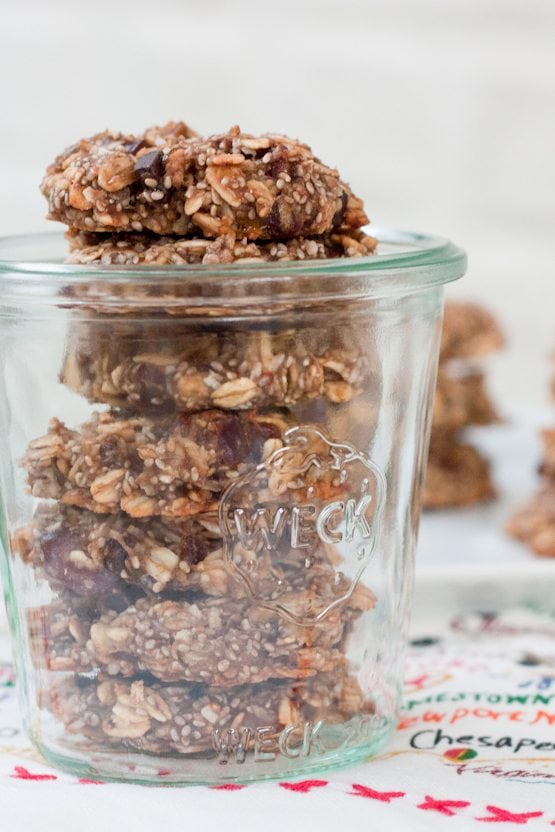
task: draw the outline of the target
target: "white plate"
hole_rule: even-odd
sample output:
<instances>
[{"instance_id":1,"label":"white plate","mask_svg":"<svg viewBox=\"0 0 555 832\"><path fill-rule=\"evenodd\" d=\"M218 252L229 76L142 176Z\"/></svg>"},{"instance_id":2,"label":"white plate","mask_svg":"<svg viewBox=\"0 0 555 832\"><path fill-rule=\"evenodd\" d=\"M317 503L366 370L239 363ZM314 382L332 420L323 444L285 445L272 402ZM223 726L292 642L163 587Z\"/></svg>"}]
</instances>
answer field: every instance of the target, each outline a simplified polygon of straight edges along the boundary
<instances>
[{"instance_id":1,"label":"white plate","mask_svg":"<svg viewBox=\"0 0 555 832\"><path fill-rule=\"evenodd\" d=\"M474 508L423 513L416 562L416 588L412 631L421 633L437 619L445 620L449 613L475 611L499 611L515 605L528 604L550 608L555 607L555 560L534 556L529 549L508 537L503 529L512 511L528 499L538 488L537 468L541 453L538 432L540 428L555 421L551 410L529 413L515 410L505 423L469 432L469 436L491 460L498 499L491 504Z\"/></svg>"},{"instance_id":2,"label":"white plate","mask_svg":"<svg viewBox=\"0 0 555 832\"><path fill-rule=\"evenodd\" d=\"M448 564L461 567L465 565L473 567L477 564L502 564L505 568L499 574L500 579L518 563L527 563L532 571L541 560L533 556L528 548L509 538L503 529L512 511L527 500L538 488L537 469L541 453L538 435L539 428L555 421L552 412L523 413L516 411L502 424L468 431L468 440L477 445L492 462L493 476L499 499L485 506L423 513L417 555L417 574L421 573L421 568Z\"/></svg>"}]
</instances>

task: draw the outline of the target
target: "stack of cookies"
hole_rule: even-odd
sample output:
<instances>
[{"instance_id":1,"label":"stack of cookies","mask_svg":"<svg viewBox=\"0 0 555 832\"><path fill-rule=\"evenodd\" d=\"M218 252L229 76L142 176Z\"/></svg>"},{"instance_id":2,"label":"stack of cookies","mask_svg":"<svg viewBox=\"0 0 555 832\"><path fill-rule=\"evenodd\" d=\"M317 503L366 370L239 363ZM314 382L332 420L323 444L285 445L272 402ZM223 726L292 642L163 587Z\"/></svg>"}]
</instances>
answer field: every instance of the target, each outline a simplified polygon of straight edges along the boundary
<instances>
[{"instance_id":1,"label":"stack of cookies","mask_svg":"<svg viewBox=\"0 0 555 832\"><path fill-rule=\"evenodd\" d=\"M304 438L297 465L276 466L262 493L273 510L274 525L265 526L254 495L246 489L236 518L243 545L235 547L236 572L229 569L222 529L222 501L230 486L278 460L307 404L333 409L376 394L375 377L368 363L368 323L346 326L339 313L304 328L234 322L219 330L198 308L154 308L153 301L144 313L135 306L76 305L72 311L60 380L96 406L88 421L74 429L54 416L46 434L31 442L23 463L37 507L31 522L16 533L15 547L36 578L50 588L51 602L28 611L35 661L54 675L44 700L70 733L87 738L95 749L110 746L160 754L213 754L218 732L241 732L241 748L247 751L257 725L281 726L311 720L341 721L374 708L364 698L347 660L347 639L354 622L374 605L373 593L360 584L351 592L350 579L341 571L336 553L302 527L304 558L283 544L282 510L317 505L349 488L348 475L323 462L331 452L317 430ZM376 242L359 229L368 221L361 202L334 170L318 161L307 146L277 135L250 136L237 129L204 139L179 122L137 136L103 133L72 146L51 164L41 187L49 202L50 218L67 224L72 264L122 267L261 262L362 256L373 252ZM313 626L315 611L329 607L323 628ZM258 512L256 524L239 528L247 511ZM285 616L275 611L284 596ZM252 595L266 600L253 606Z\"/></svg>"},{"instance_id":2,"label":"stack of cookies","mask_svg":"<svg viewBox=\"0 0 555 832\"><path fill-rule=\"evenodd\" d=\"M437 509L470 505L491 500L495 495L487 459L473 446L465 441L464 432L467 427L492 424L498 420L497 413L486 391L483 372L477 365L478 359L501 347L503 343L503 336L493 316L475 303L446 303L441 344L437 385L432 418L432 430L424 499L424 508Z\"/></svg>"},{"instance_id":3,"label":"stack of cookies","mask_svg":"<svg viewBox=\"0 0 555 832\"><path fill-rule=\"evenodd\" d=\"M368 222L362 203L341 180L337 172L318 161L308 146L280 135L250 136L235 127L225 134L202 138L183 123L171 123L161 128L150 128L140 137L104 132L69 148L49 167L41 188L49 203L49 218L67 224L74 253L68 262L86 264L155 265L315 259L371 253L377 242L358 230Z\"/></svg>"}]
</instances>

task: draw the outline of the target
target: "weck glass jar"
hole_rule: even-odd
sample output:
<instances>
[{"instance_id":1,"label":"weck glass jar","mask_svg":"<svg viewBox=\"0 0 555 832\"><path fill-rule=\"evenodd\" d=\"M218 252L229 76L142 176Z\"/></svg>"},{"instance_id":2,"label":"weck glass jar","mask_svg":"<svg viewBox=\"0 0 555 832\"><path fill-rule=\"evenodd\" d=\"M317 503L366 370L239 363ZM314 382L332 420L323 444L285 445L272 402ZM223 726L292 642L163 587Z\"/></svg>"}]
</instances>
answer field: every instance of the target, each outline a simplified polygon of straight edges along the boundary
<instances>
[{"instance_id":1,"label":"weck glass jar","mask_svg":"<svg viewBox=\"0 0 555 832\"><path fill-rule=\"evenodd\" d=\"M292 263L136 268L63 265L63 241L57 234L5 239L0 246L1 474L4 581L22 709L28 735L46 759L81 776L151 783L215 783L297 775L362 759L380 749L395 726L399 704L421 487L426 458L442 311L443 284L464 274L465 254L444 239L378 229L379 253L362 258Z\"/></svg>"}]
</instances>

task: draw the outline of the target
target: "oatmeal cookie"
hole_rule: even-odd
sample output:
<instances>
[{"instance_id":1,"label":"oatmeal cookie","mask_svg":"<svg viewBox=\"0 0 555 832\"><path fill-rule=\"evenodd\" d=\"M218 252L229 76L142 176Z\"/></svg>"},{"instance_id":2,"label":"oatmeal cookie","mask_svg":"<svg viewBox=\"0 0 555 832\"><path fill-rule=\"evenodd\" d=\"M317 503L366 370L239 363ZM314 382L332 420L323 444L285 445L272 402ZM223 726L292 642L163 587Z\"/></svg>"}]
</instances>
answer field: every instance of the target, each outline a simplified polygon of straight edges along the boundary
<instances>
[{"instance_id":1,"label":"oatmeal cookie","mask_svg":"<svg viewBox=\"0 0 555 832\"><path fill-rule=\"evenodd\" d=\"M100 513L115 513L122 511L135 518L154 516L183 517L217 510L219 494L234 477L260 462L276 445L288 425L283 414L240 413L210 410L191 414L176 414L156 420L145 417L127 417L112 413L97 413L77 430L73 430L57 419L53 419L47 434L31 442L22 464L27 469L28 481L33 496L52 499Z\"/></svg>"},{"instance_id":2,"label":"oatmeal cookie","mask_svg":"<svg viewBox=\"0 0 555 832\"><path fill-rule=\"evenodd\" d=\"M215 407L227 410L250 410L254 408L290 406L300 401L322 398L333 403L347 402L360 393L371 377L367 326L355 325L348 327L329 322L320 327L289 329L275 331L232 329L222 332L181 324L178 328L173 320L138 323L112 319L104 323L75 322L70 330L60 380L68 387L91 401L139 411L177 407L180 411L194 411Z\"/></svg>"},{"instance_id":3,"label":"oatmeal cookie","mask_svg":"<svg viewBox=\"0 0 555 832\"><path fill-rule=\"evenodd\" d=\"M88 607L81 601L74 603L66 598L30 612L31 633L46 633L49 637L35 642L34 655L40 655L40 663L52 670L83 672L101 668L110 675L132 676L147 672L163 682L189 681L221 686L257 683L280 678L302 678L333 669L342 657L341 644L355 618L372 605L373 598L369 592L353 593L347 604L329 611L324 625L303 626L294 624L272 611L252 605L251 600L224 598L205 598L194 601L141 598L121 612ZM303 590L296 594L296 609L299 615L309 608L314 598L310 592Z\"/></svg>"},{"instance_id":4,"label":"oatmeal cookie","mask_svg":"<svg viewBox=\"0 0 555 832\"><path fill-rule=\"evenodd\" d=\"M480 372L470 372L463 375L453 376L447 370L440 367L432 412L432 431L455 431L469 425L488 425L498 421L498 416L485 388L484 375Z\"/></svg>"},{"instance_id":5,"label":"oatmeal cookie","mask_svg":"<svg viewBox=\"0 0 555 832\"><path fill-rule=\"evenodd\" d=\"M64 505L40 505L31 522L13 535L13 550L55 589L65 597L87 599L95 608L104 603L118 603L136 589L148 594L188 595L202 593L208 596L245 598L245 586L230 571L224 559L222 533L216 516L200 515L182 520L157 517L136 520L124 514L102 515ZM260 538L255 548L245 553L242 568L247 569L247 562L256 556L256 571L251 567L250 584L258 593L268 599L284 596L284 591L305 590L331 602L349 589L350 581L340 570L340 564L332 565L332 555L320 541L308 550L292 549L287 542L268 551ZM361 602L365 587L359 586L356 591ZM368 605L374 603L368 594Z\"/></svg>"},{"instance_id":6,"label":"oatmeal cookie","mask_svg":"<svg viewBox=\"0 0 555 832\"><path fill-rule=\"evenodd\" d=\"M376 250L377 240L361 231L338 232L312 238L298 237L289 240L260 243L250 242L245 238L238 240L232 235L224 235L212 240L203 238L158 237L148 233L94 234L72 230L66 234L70 244L71 253L66 262L79 265L128 266L208 265L297 261L367 256Z\"/></svg>"},{"instance_id":7,"label":"oatmeal cookie","mask_svg":"<svg viewBox=\"0 0 555 832\"><path fill-rule=\"evenodd\" d=\"M541 439L543 447L543 457L540 466L540 473L544 476L549 478L555 481L555 428L541 430Z\"/></svg>"},{"instance_id":8,"label":"oatmeal cookie","mask_svg":"<svg viewBox=\"0 0 555 832\"><path fill-rule=\"evenodd\" d=\"M368 222L361 202L341 180L337 171L321 163L307 145L280 135L251 136L234 127L226 133L205 138L165 128L157 130L153 140L148 130L142 137L105 132L83 140L64 151L49 167L41 187L49 206L49 218L82 230L100 232L149 230L157 234L191 235L200 232L211 239L230 233L238 238L280 240L359 228Z\"/></svg>"},{"instance_id":9,"label":"oatmeal cookie","mask_svg":"<svg viewBox=\"0 0 555 832\"><path fill-rule=\"evenodd\" d=\"M506 528L507 532L513 537L529 546L535 554L548 557L555 557L555 484L549 483L544 486L530 501L516 512L509 521Z\"/></svg>"},{"instance_id":10,"label":"oatmeal cookie","mask_svg":"<svg viewBox=\"0 0 555 832\"><path fill-rule=\"evenodd\" d=\"M449 434L432 437L423 502L424 508L433 509L470 505L491 500L496 496L489 472L489 464L474 447L461 442L454 436Z\"/></svg>"},{"instance_id":11,"label":"oatmeal cookie","mask_svg":"<svg viewBox=\"0 0 555 832\"><path fill-rule=\"evenodd\" d=\"M445 308L440 353L440 360L445 361L451 359L477 358L501 348L504 344L504 336L497 322L492 314L480 305L470 302L447 302Z\"/></svg>"},{"instance_id":12,"label":"oatmeal cookie","mask_svg":"<svg viewBox=\"0 0 555 832\"><path fill-rule=\"evenodd\" d=\"M45 698L47 706L63 723L68 733L86 737L103 748L106 743L122 748L160 754L191 754L203 752L217 753L217 738L240 738L245 753L249 751L257 726L273 726L278 733L286 725L325 720L331 723L374 711L373 702L365 699L357 681L346 673L343 661L334 672L319 675L309 679L233 688L212 688L196 685L164 685L152 679L138 680L78 677L53 683Z\"/></svg>"}]
</instances>

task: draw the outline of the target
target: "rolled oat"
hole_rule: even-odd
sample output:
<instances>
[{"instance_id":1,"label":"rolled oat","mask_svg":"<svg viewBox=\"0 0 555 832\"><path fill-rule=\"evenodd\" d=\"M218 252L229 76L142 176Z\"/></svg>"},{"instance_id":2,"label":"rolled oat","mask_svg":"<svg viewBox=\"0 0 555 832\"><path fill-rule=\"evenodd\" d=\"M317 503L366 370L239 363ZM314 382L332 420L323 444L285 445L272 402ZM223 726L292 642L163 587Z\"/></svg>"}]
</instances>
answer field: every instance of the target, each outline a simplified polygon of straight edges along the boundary
<instances>
[{"instance_id":1,"label":"rolled oat","mask_svg":"<svg viewBox=\"0 0 555 832\"><path fill-rule=\"evenodd\" d=\"M320 398L335 402L349 401L360 393L373 371L368 363L365 326L345 328L328 324L322 329L295 329L271 331L240 329L227 332L224 338L218 331L183 325L178 331L166 322L138 325L124 321L106 323L106 338L99 338L99 324L76 323L70 331L61 379L67 386L94 402L102 402L136 411L176 407L182 411L195 411L213 407L235 410L249 410L255 408L290 406L300 401Z\"/></svg>"}]
</instances>

